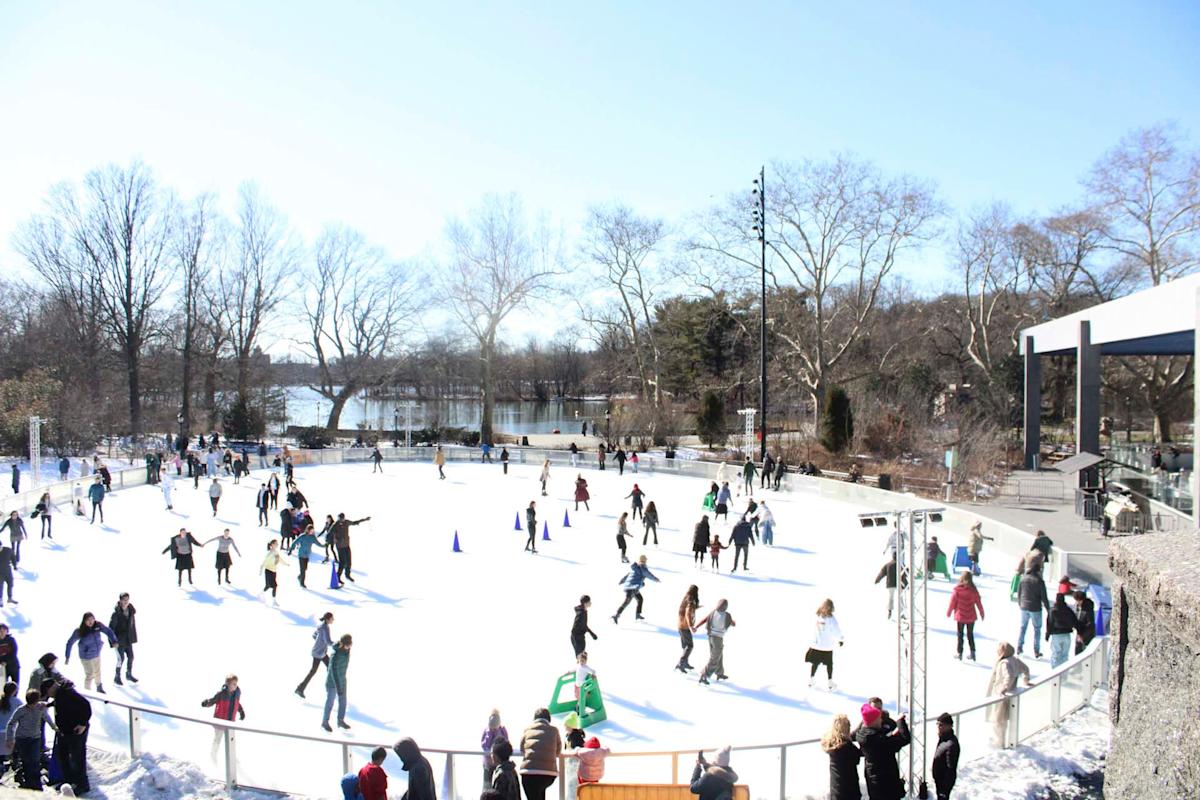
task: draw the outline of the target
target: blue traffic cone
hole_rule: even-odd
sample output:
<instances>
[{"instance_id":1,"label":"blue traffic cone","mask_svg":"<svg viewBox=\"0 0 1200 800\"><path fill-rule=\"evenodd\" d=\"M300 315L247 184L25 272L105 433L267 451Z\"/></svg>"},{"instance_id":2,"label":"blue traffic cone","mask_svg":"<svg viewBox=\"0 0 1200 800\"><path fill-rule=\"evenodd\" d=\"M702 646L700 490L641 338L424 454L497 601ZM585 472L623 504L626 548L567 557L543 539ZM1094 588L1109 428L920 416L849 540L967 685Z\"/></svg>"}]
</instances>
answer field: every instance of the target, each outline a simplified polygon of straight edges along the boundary
<instances>
[{"instance_id":1,"label":"blue traffic cone","mask_svg":"<svg viewBox=\"0 0 1200 800\"><path fill-rule=\"evenodd\" d=\"M564 517L562 527L567 528L571 527L568 511L564 509Z\"/></svg>"},{"instance_id":2,"label":"blue traffic cone","mask_svg":"<svg viewBox=\"0 0 1200 800\"><path fill-rule=\"evenodd\" d=\"M340 585L338 574L338 562L335 560L331 562L331 568L330 589L338 589Z\"/></svg>"},{"instance_id":3,"label":"blue traffic cone","mask_svg":"<svg viewBox=\"0 0 1200 800\"><path fill-rule=\"evenodd\" d=\"M1098 607L1096 610L1095 629L1095 636L1105 636L1107 633L1104 622L1104 614L1102 608Z\"/></svg>"},{"instance_id":4,"label":"blue traffic cone","mask_svg":"<svg viewBox=\"0 0 1200 800\"><path fill-rule=\"evenodd\" d=\"M544 522L542 539L545 541L550 541L550 538L548 530L548 522Z\"/></svg>"},{"instance_id":5,"label":"blue traffic cone","mask_svg":"<svg viewBox=\"0 0 1200 800\"><path fill-rule=\"evenodd\" d=\"M453 552L458 553L462 552L460 545L458 536L457 531L455 531L453 543Z\"/></svg>"},{"instance_id":6,"label":"blue traffic cone","mask_svg":"<svg viewBox=\"0 0 1200 800\"><path fill-rule=\"evenodd\" d=\"M515 531L521 531L522 529L520 518L520 514L518 511L515 517L514 528Z\"/></svg>"}]
</instances>

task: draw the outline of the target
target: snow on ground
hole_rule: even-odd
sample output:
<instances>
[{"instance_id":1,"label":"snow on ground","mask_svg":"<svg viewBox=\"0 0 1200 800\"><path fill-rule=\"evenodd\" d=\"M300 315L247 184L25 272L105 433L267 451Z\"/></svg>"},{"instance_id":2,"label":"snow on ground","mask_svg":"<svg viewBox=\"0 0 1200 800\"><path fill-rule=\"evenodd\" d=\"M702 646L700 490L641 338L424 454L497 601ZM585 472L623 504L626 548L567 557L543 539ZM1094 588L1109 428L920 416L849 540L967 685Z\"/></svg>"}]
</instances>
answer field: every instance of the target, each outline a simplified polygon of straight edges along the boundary
<instances>
[{"instance_id":1,"label":"snow on ground","mask_svg":"<svg viewBox=\"0 0 1200 800\"><path fill-rule=\"evenodd\" d=\"M608 711L609 721L588 730L617 751L672 750L817 738L835 712L853 715L868 696L878 694L891 705L895 691L895 627L885 619L886 591L872 582L883 561L887 530L860 528L853 506L804 494L766 493L777 520L776 545L750 549L751 572L729 575L733 551L722 552L720 574L694 568L689 545L708 481L677 476L554 467L548 498L540 496L535 467L452 463L443 482L431 464L385 464L386 474L373 476L370 464L302 467L295 474L319 521L328 513L374 518L352 530L356 582L339 591L329 589L329 564L311 563L307 591L298 587L296 560L280 574L279 608L263 597L258 569L267 541L277 535L277 513L271 513L271 530L256 527L254 496L264 472L235 486L227 478L219 514L213 519L205 486L176 481L174 511L167 511L157 486L119 490L104 503L108 523L92 525L62 509L55 519L55 540L38 541L39 521L31 519L15 593L21 604L2 611L19 642L26 674L43 651L59 653L85 610L106 622L119 592L128 590L138 611L137 686L112 686L113 651L102 656L106 687L112 695L203 717L198 701L217 692L227 671L240 675L247 725L345 741L320 731L324 670L311 682L305 701L291 691L308 668L312 630L321 612L335 612L334 635L355 635L348 677L352 742L390 744L400 735L413 735L423 747L472 750L491 708L498 707L513 739L549 699L557 677L574 667L568 633L579 594L592 595L591 626L600 639L587 642ZM980 584L988 617L977 629L980 663L954 661L953 623L943 615L952 583L940 579L930 586L930 709L957 709L981 700L998 640L1014 640L1020 615L1008 598L1009 556L985 549ZM334 795L341 770L340 748L243 734L239 745L240 781L250 785ZM672 669L680 656L675 613L690 583L698 584L704 613L724 597L737 624L726 639L725 668L731 679L706 687ZM646 585L644 622L627 609L618 626L609 619L624 597L618 583L625 574L615 543L616 520L635 481L659 507L659 545L641 546L641 523L631 523L630 558L646 553L659 582ZM198 551L194 587L177 588L171 560L161 552L181 525L203 542L229 526L243 555L235 558L232 587L215 584L213 545ZM808 690L805 656L816 606L831 596L847 642L835 653L837 691ZM193 760L211 776L220 774L209 758L210 728L148 717L143 724L143 750ZM128 742L124 710L107 707L93 726L92 743L118 749ZM526 534L513 529L531 499L539 508L538 555L521 552ZM610 780L653 768L656 780L670 780L668 761L609 761ZM744 753L743 775L773 782L775 755ZM824 780L823 757L812 748L814 775L789 753L789 772L797 780ZM573 511L573 481L578 471L590 482L591 510ZM690 662L702 667L708 650L702 633ZM460 780L477 781L477 764L460 762ZM961 541L944 529L939 537L948 553ZM64 672L82 685L82 669L74 659ZM713 525L725 542L733 521ZM1036 678L1050 666L1030 660ZM542 520L549 521L550 541L542 541ZM451 552L456 531L464 553ZM354 749L356 769L367 750Z\"/></svg>"},{"instance_id":2,"label":"snow on ground","mask_svg":"<svg viewBox=\"0 0 1200 800\"><path fill-rule=\"evenodd\" d=\"M1108 694L1105 689L1094 693L1090 703L1061 723L1033 737L1025 744L1009 750L995 751L960 768L954 796L963 800L1042 800L1047 797L1078 798L1100 798L1098 779L1103 770L1111 739L1111 726L1108 714Z\"/></svg>"}]
</instances>

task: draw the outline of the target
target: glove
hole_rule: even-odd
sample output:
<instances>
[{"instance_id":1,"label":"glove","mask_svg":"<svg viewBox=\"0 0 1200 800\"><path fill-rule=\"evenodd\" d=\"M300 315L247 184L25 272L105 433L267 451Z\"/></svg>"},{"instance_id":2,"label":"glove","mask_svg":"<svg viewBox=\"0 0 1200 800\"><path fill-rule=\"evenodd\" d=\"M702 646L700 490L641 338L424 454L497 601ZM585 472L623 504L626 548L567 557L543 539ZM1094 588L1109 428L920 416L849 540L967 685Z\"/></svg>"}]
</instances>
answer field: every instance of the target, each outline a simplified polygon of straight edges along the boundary
<instances>
[{"instance_id":1,"label":"glove","mask_svg":"<svg viewBox=\"0 0 1200 800\"><path fill-rule=\"evenodd\" d=\"M841 647L845 644L843 643L845 642L841 641L840 640L838 644L840 648Z\"/></svg>"},{"instance_id":2,"label":"glove","mask_svg":"<svg viewBox=\"0 0 1200 800\"><path fill-rule=\"evenodd\" d=\"M596 634L593 632L592 631L591 636L593 640L597 640L598 638L597 634Z\"/></svg>"},{"instance_id":3,"label":"glove","mask_svg":"<svg viewBox=\"0 0 1200 800\"><path fill-rule=\"evenodd\" d=\"M213 704L212 703L211 699L204 699L206 700L202 700L200 705L205 708L209 707Z\"/></svg>"},{"instance_id":4,"label":"glove","mask_svg":"<svg viewBox=\"0 0 1200 800\"><path fill-rule=\"evenodd\" d=\"M238 711L240 721L244 721L245 717L244 709L239 706Z\"/></svg>"}]
</instances>

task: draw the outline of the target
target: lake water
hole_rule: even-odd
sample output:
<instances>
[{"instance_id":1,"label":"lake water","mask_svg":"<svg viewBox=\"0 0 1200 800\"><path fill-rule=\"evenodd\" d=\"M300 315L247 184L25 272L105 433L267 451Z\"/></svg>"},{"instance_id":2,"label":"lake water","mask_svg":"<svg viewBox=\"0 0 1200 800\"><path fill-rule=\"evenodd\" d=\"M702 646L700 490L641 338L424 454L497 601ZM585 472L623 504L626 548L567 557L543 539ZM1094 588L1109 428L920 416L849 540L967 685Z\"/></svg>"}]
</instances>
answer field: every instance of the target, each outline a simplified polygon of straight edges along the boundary
<instances>
[{"instance_id":1,"label":"lake water","mask_svg":"<svg viewBox=\"0 0 1200 800\"><path fill-rule=\"evenodd\" d=\"M524 401L495 403L493 424L496 431L512 434L551 433L557 428L564 432L578 431L585 419L589 421L589 434L596 419L602 422L608 406L606 400L551 400L546 402ZM482 403L476 400L418 400L412 411L412 428L419 429L436 424L443 427L459 427L475 430L479 427ZM385 402L358 396L347 402L340 419L340 429L354 429L361 423L375 430L392 431L395 427L395 408L399 406L399 431L405 428L405 402ZM324 425L331 405L329 401L305 386L286 387L288 425L302 426Z\"/></svg>"}]
</instances>

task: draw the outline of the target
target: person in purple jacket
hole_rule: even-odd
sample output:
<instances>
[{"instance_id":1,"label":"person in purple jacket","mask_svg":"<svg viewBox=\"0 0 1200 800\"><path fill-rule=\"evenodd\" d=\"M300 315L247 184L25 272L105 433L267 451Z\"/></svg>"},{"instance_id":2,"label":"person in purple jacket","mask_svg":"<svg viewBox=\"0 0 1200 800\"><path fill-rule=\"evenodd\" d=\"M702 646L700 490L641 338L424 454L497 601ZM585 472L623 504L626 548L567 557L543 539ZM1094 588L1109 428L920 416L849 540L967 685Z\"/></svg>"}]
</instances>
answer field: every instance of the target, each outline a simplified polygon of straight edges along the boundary
<instances>
[{"instance_id":1,"label":"person in purple jacket","mask_svg":"<svg viewBox=\"0 0 1200 800\"><path fill-rule=\"evenodd\" d=\"M78 642L79 646L79 656L83 664L85 676L84 688L90 690L94 682L99 693L105 693L102 682L101 657L103 646L102 634L107 637L110 647L116 647L118 643L117 637L109 627L98 621L90 611L83 615L79 628L73 631L66 644L65 653L65 663L69 664L73 646Z\"/></svg>"},{"instance_id":2,"label":"person in purple jacket","mask_svg":"<svg viewBox=\"0 0 1200 800\"><path fill-rule=\"evenodd\" d=\"M481 738L481 748L484 754L483 761L483 781L484 789L492 788L492 779L496 763L492 755L492 743L501 738L508 740L508 732L501 722L500 712L496 709L491 710L488 720L487 727L483 732Z\"/></svg>"}]
</instances>

